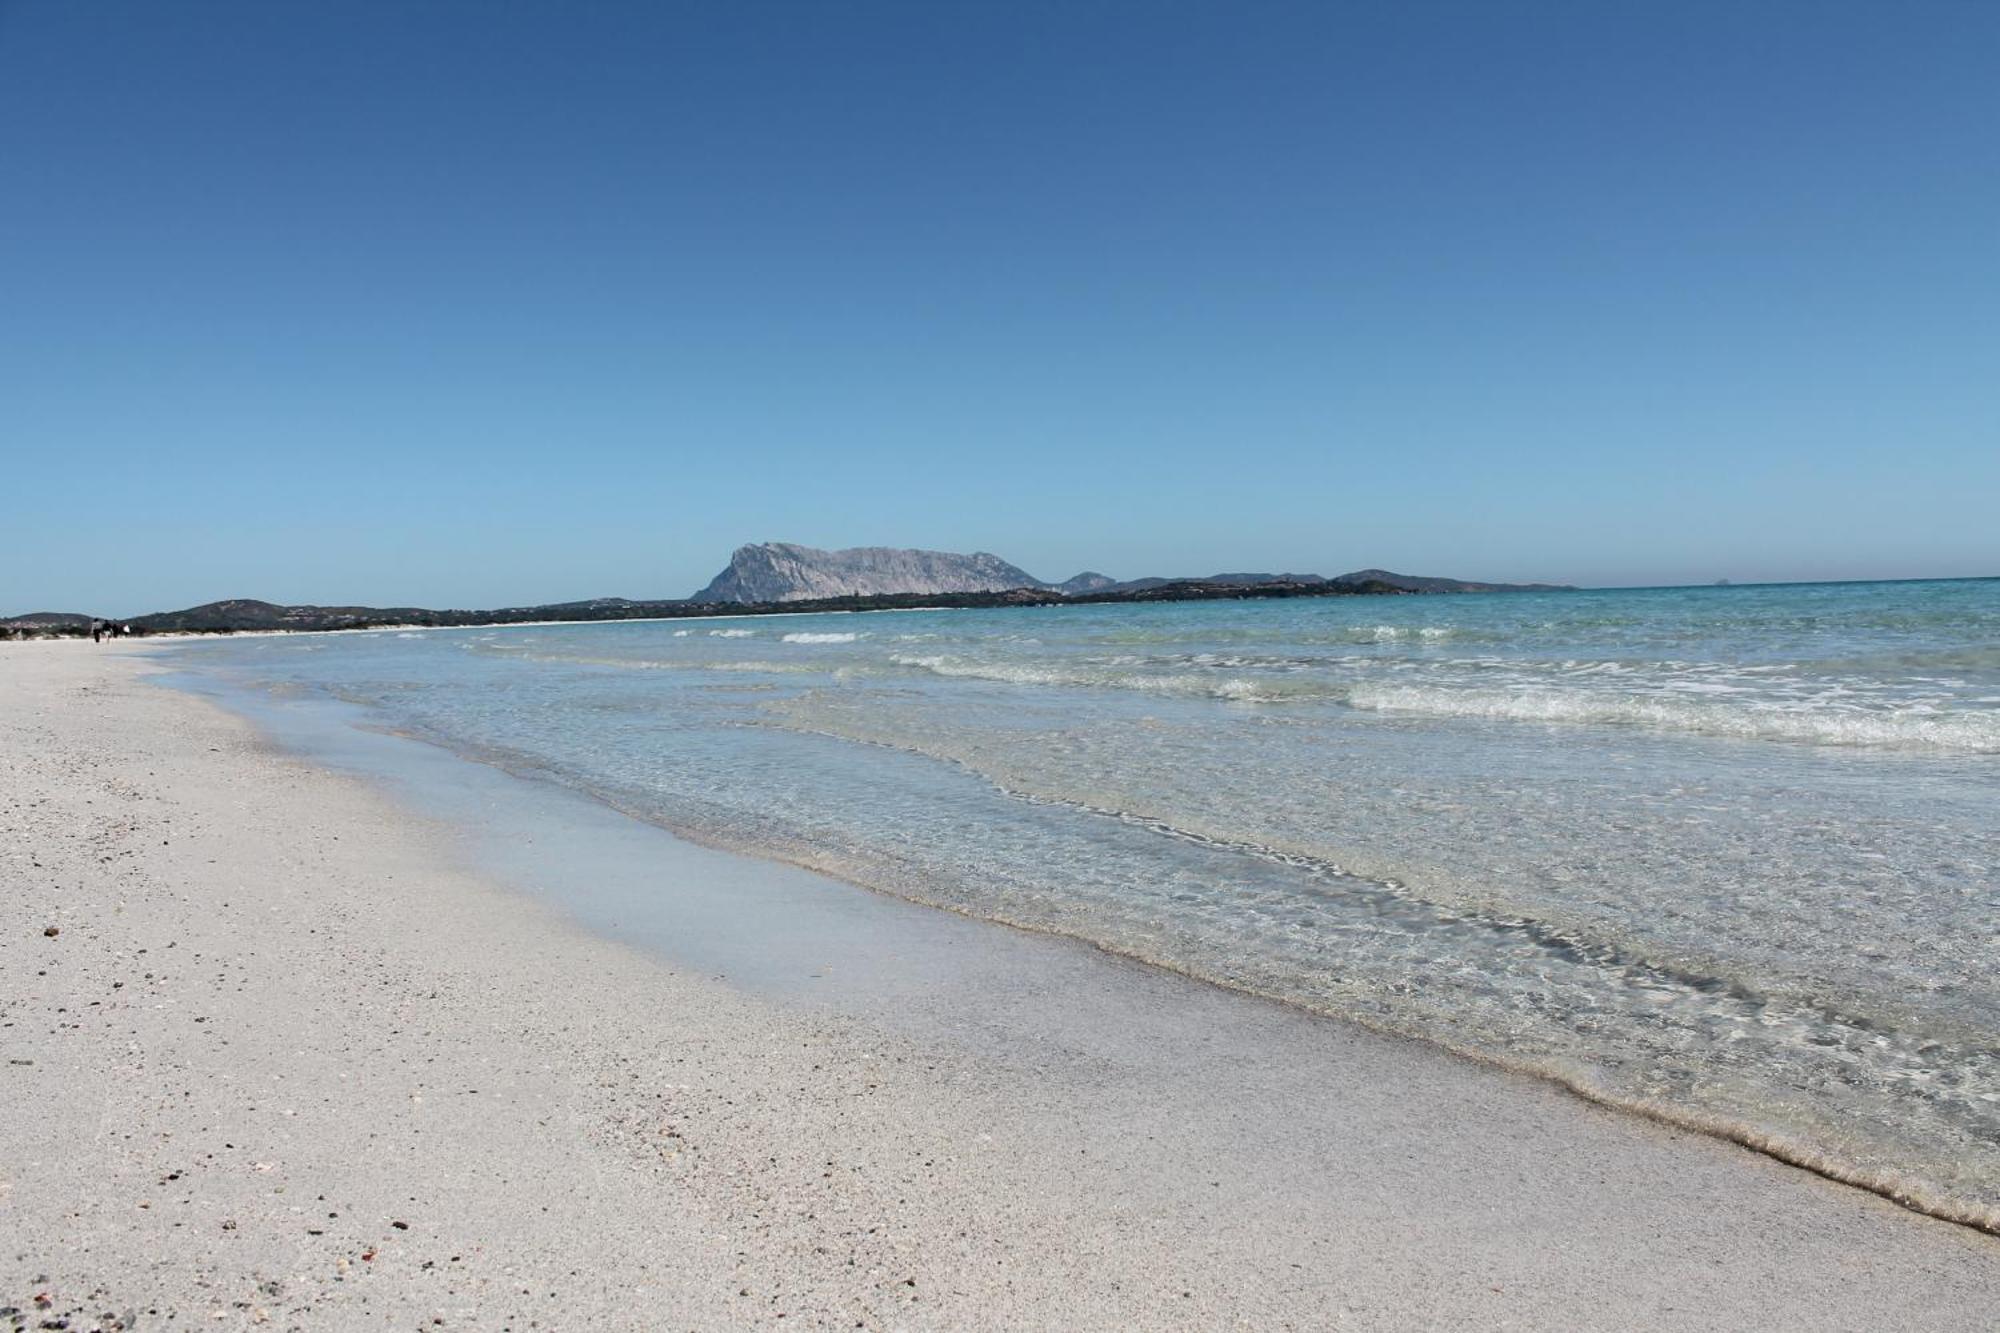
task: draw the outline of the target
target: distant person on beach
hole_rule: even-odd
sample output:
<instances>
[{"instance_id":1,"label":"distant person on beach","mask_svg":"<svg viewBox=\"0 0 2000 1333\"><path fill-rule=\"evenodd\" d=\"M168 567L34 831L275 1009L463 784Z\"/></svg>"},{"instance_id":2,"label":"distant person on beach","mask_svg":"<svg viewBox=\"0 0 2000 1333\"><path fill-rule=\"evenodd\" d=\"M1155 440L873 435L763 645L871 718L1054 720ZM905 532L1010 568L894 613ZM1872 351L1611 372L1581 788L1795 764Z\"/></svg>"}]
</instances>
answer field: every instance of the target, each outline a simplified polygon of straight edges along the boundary
<instances>
[{"instance_id":1,"label":"distant person on beach","mask_svg":"<svg viewBox=\"0 0 2000 1333\"><path fill-rule=\"evenodd\" d=\"M104 625L103 623L94 619L91 623L91 635L94 643L101 642Z\"/></svg>"}]
</instances>

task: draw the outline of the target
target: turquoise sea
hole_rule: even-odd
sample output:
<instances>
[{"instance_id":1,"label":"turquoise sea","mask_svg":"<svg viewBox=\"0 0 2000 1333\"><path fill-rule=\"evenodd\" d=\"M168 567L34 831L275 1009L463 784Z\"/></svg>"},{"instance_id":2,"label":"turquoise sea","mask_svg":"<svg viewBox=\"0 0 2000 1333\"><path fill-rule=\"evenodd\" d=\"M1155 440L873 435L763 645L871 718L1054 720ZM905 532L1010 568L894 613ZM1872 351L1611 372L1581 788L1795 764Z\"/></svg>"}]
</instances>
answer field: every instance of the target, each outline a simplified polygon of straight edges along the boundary
<instances>
[{"instance_id":1,"label":"turquoise sea","mask_svg":"<svg viewBox=\"0 0 2000 1333\"><path fill-rule=\"evenodd\" d=\"M189 644L178 663L247 687L362 705L372 722L583 791L703 843L804 864L889 894L1086 940L1118 953L1556 1079L1594 1098L1728 1136L1959 1220L2000 1227L2000 581L1973 580L902 612L248 638Z\"/></svg>"}]
</instances>

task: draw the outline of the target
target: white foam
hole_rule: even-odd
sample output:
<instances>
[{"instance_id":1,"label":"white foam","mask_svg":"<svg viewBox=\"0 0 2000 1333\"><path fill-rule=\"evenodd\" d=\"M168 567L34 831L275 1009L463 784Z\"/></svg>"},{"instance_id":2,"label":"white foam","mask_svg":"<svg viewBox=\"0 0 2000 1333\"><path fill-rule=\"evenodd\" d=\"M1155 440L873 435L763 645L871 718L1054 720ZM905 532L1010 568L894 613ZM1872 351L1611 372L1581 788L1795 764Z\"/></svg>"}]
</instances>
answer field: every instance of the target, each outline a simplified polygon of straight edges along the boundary
<instances>
[{"instance_id":1,"label":"white foam","mask_svg":"<svg viewBox=\"0 0 2000 1333\"><path fill-rule=\"evenodd\" d=\"M709 636L725 638L744 638L754 636L755 631L747 629L717 629L708 631Z\"/></svg>"},{"instance_id":2,"label":"white foam","mask_svg":"<svg viewBox=\"0 0 2000 1333\"><path fill-rule=\"evenodd\" d=\"M828 644L853 642L864 636L857 633L829 632L794 632L781 635L781 642L801 644Z\"/></svg>"},{"instance_id":3,"label":"white foam","mask_svg":"<svg viewBox=\"0 0 2000 1333\"><path fill-rule=\"evenodd\" d=\"M1840 690L1821 687L1817 695L1748 699L1740 684L1695 678L1653 681L1653 690L1560 688L1525 680L1500 685L1343 682L1305 674L1280 679L1217 676L1202 672L1151 673L1125 669L1138 660L1128 657L1085 663L990 662L947 656L892 655L891 662L947 677L981 679L1005 684L1115 689L1218 699L1236 703L1294 703L1336 699L1362 710L1438 717L1543 723L1622 726L1804 744L2000 753L2000 710L1941 709L1929 701L1913 700L1889 707L1845 703ZM1602 664L1577 664L1568 674L1587 678ZM1489 665L1514 669L1518 664L1495 661Z\"/></svg>"},{"instance_id":4,"label":"white foam","mask_svg":"<svg viewBox=\"0 0 2000 1333\"><path fill-rule=\"evenodd\" d=\"M1205 697L1237 702L1288 702L1314 698L1339 697L1339 690L1319 682L1258 682L1235 678L1218 680L1212 675L1182 672L1154 674L1089 666L1067 667L1041 664L976 662L951 657L892 655L890 660L897 665L921 669L944 677L986 680L1006 684L1113 689L1192 697ZM1131 658L1113 659L1113 664L1133 662Z\"/></svg>"},{"instance_id":5,"label":"white foam","mask_svg":"<svg viewBox=\"0 0 2000 1333\"><path fill-rule=\"evenodd\" d=\"M1379 625L1374 627L1359 628L1343 637L1350 641L1387 643L1408 639L1436 641L1452 638L1458 633L1452 626L1405 626Z\"/></svg>"},{"instance_id":6,"label":"white foam","mask_svg":"<svg viewBox=\"0 0 2000 1333\"><path fill-rule=\"evenodd\" d=\"M1896 709L1753 705L1684 694L1679 697L1527 687L1504 690L1430 686L1361 684L1348 691L1347 702L1358 709L1439 717L1484 718L1509 721L1641 726L1655 729L1820 745L1954 750L1981 753L2000 753L2000 711L1942 711L1919 707Z\"/></svg>"}]
</instances>

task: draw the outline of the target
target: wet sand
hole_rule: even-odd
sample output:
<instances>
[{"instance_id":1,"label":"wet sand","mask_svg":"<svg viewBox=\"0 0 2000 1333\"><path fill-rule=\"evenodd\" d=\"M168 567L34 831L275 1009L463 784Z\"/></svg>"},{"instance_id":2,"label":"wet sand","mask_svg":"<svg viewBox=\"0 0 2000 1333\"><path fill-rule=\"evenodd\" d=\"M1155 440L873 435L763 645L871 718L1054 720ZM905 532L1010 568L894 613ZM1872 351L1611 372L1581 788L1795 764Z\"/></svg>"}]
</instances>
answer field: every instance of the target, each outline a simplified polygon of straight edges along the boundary
<instances>
[{"instance_id":1,"label":"wet sand","mask_svg":"<svg viewBox=\"0 0 2000 1333\"><path fill-rule=\"evenodd\" d=\"M746 1327L1967 1328L2000 1321L2000 1243L1729 1145L1596 1108L1553 1087L1036 937L880 899L804 872L707 852L579 798L440 754L408 759L404 791L295 758L211 703L149 683L144 645L0 644L0 902L0 1304L27 1326L606 1328Z\"/></svg>"}]
</instances>

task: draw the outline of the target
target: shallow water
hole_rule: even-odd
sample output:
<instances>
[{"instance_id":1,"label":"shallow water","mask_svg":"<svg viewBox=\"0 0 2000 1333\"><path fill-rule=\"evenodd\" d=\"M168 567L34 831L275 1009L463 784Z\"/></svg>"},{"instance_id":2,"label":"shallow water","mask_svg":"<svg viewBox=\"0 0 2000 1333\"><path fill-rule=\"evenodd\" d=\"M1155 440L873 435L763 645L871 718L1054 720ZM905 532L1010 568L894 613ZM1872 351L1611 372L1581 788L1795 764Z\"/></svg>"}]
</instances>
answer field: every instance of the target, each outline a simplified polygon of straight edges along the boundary
<instances>
[{"instance_id":1,"label":"shallow water","mask_svg":"<svg viewBox=\"0 0 2000 1333\"><path fill-rule=\"evenodd\" d=\"M569 784L708 843L800 862L903 897L1079 937L1120 952L1551 1076L1596 1096L1743 1139L1947 1215L1992 1225L2000 1207L2000 581L1957 581L891 613L248 639L190 645L181 662L265 687L326 692L366 707L382 723Z\"/></svg>"}]
</instances>

